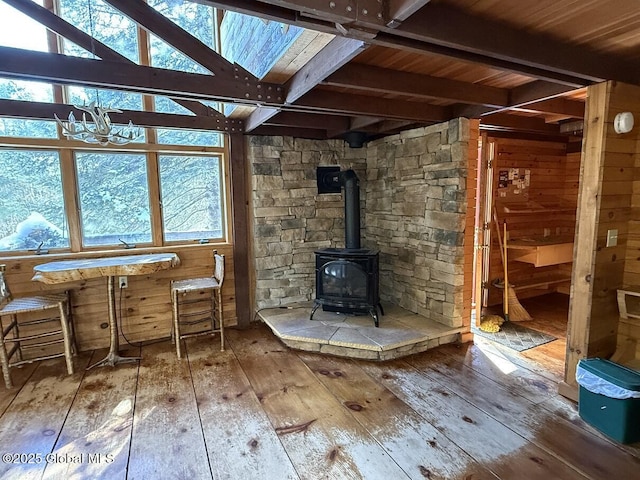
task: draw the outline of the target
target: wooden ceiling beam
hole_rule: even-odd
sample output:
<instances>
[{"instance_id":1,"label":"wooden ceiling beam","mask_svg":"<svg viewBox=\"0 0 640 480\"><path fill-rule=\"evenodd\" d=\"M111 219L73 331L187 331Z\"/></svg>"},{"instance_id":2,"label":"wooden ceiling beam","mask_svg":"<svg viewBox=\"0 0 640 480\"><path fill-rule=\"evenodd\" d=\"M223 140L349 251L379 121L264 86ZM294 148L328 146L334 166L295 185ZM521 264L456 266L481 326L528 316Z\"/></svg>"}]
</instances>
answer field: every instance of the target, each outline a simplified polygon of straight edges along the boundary
<instances>
[{"instance_id":1,"label":"wooden ceiling beam","mask_svg":"<svg viewBox=\"0 0 640 480\"><path fill-rule=\"evenodd\" d=\"M123 110L122 113L110 113L109 116L114 124L128 124L129 120L133 121L137 126L150 127L205 130L213 130L230 133L243 131L243 122L239 119L232 119L195 116L131 110ZM71 111L78 120L82 118L83 112L77 109L73 105L52 103L0 99L0 117L26 119L53 120L55 115L62 119L66 119Z\"/></svg>"},{"instance_id":2,"label":"wooden ceiling beam","mask_svg":"<svg viewBox=\"0 0 640 480\"><path fill-rule=\"evenodd\" d=\"M384 21L385 16L384 12L385 2L378 0L334 0L330 1L307 0L269 0L264 2L281 7L298 11L301 15L310 17L323 19L344 25L353 23L372 24L382 26Z\"/></svg>"},{"instance_id":3,"label":"wooden ceiling beam","mask_svg":"<svg viewBox=\"0 0 640 480\"><path fill-rule=\"evenodd\" d=\"M386 120L376 125L371 129L367 129L368 134L369 133L390 134L404 130L412 128L415 126L415 122L403 120Z\"/></svg>"},{"instance_id":4,"label":"wooden ceiling beam","mask_svg":"<svg viewBox=\"0 0 640 480\"><path fill-rule=\"evenodd\" d=\"M324 84L376 92L420 97L425 98L437 98L472 104L499 106L505 106L509 104L509 90L465 82L401 71L360 64L353 63L343 67L322 82Z\"/></svg>"},{"instance_id":5,"label":"wooden ceiling beam","mask_svg":"<svg viewBox=\"0 0 640 480\"><path fill-rule=\"evenodd\" d=\"M327 77L338 70L367 48L367 46L363 41L340 37L336 37L298 71L286 84L287 90L286 103L293 103L316 86Z\"/></svg>"},{"instance_id":6,"label":"wooden ceiling beam","mask_svg":"<svg viewBox=\"0 0 640 480\"><path fill-rule=\"evenodd\" d=\"M236 79L240 81L256 83L258 79L238 64L233 64L188 32L178 26L172 21L147 4L140 0L104 0L146 30L157 36L217 76L223 76L229 79Z\"/></svg>"},{"instance_id":7,"label":"wooden ceiling beam","mask_svg":"<svg viewBox=\"0 0 640 480\"><path fill-rule=\"evenodd\" d=\"M327 139L327 134L326 130L320 129L299 128L293 129L289 127L266 125L262 125L259 127L251 134L269 136L294 136L298 138L319 139L323 140Z\"/></svg>"},{"instance_id":8,"label":"wooden ceiling beam","mask_svg":"<svg viewBox=\"0 0 640 480\"><path fill-rule=\"evenodd\" d=\"M559 134L560 130L559 125L551 124L547 124L543 118L518 116L504 113L499 113L482 117L480 123L480 128L486 130L519 131L532 132L544 134Z\"/></svg>"},{"instance_id":9,"label":"wooden ceiling beam","mask_svg":"<svg viewBox=\"0 0 640 480\"><path fill-rule=\"evenodd\" d=\"M513 107L520 106L524 106L531 103L539 102L555 98L568 93L577 89L545 81L538 80L530 82L514 88L510 89L510 100L509 105Z\"/></svg>"},{"instance_id":10,"label":"wooden ceiling beam","mask_svg":"<svg viewBox=\"0 0 640 480\"><path fill-rule=\"evenodd\" d=\"M591 50L584 46L574 46L541 34L531 33L519 28L497 21L472 15L462 10L448 5L432 3L409 18L395 31L399 35L456 49L512 62L582 79L588 83L614 79L633 84L640 84L640 74L637 70L629 69L626 61L609 54L605 54Z\"/></svg>"},{"instance_id":11,"label":"wooden ceiling beam","mask_svg":"<svg viewBox=\"0 0 640 480\"><path fill-rule=\"evenodd\" d=\"M556 98L527 104L518 108L523 111L539 112L549 114L556 116L561 116L571 118L584 118L585 103L580 101L563 98Z\"/></svg>"},{"instance_id":12,"label":"wooden ceiling beam","mask_svg":"<svg viewBox=\"0 0 640 480\"><path fill-rule=\"evenodd\" d=\"M232 103L237 102L260 105L266 103L276 105L284 103L285 93L284 88L280 85L261 82L256 85L251 85L208 75L197 74L122 63L16 49L7 47L0 47L0 77L93 87L121 90L152 95L164 95L192 100L208 100Z\"/></svg>"},{"instance_id":13,"label":"wooden ceiling beam","mask_svg":"<svg viewBox=\"0 0 640 480\"><path fill-rule=\"evenodd\" d=\"M385 17L385 25L390 28L397 28L401 23L428 3L431 1L429 0L387 0L387 11L384 13Z\"/></svg>"},{"instance_id":14,"label":"wooden ceiling beam","mask_svg":"<svg viewBox=\"0 0 640 480\"><path fill-rule=\"evenodd\" d=\"M379 117L363 116L359 116L351 119L349 129L347 130L364 130L371 126L377 124L385 119Z\"/></svg>"},{"instance_id":15,"label":"wooden ceiling beam","mask_svg":"<svg viewBox=\"0 0 640 480\"><path fill-rule=\"evenodd\" d=\"M446 121L452 118L450 109L446 107L436 106L424 103L392 100L362 95L345 94L320 90L316 89L302 97L295 105L308 110L323 111L331 112L335 114L354 115L361 115L402 120L411 120L419 122L439 122Z\"/></svg>"},{"instance_id":16,"label":"wooden ceiling beam","mask_svg":"<svg viewBox=\"0 0 640 480\"><path fill-rule=\"evenodd\" d=\"M265 122L265 125L273 125L286 126L296 128L308 128L341 131L348 131L350 126L350 121L348 117L327 114L323 115L308 113L286 111L282 111Z\"/></svg>"},{"instance_id":17,"label":"wooden ceiling beam","mask_svg":"<svg viewBox=\"0 0 640 480\"><path fill-rule=\"evenodd\" d=\"M66 21L45 8L30 0L3 0L9 5L25 14L44 26L51 31L72 42L88 51L93 51L100 59L136 65L135 63L104 44ZM196 115L213 117L224 119L224 115L207 105L196 101L172 98L173 101L188 109Z\"/></svg>"},{"instance_id":18,"label":"wooden ceiling beam","mask_svg":"<svg viewBox=\"0 0 640 480\"><path fill-rule=\"evenodd\" d=\"M341 37L337 37L332 40L294 75L286 84L286 104L292 104L305 94L313 89L323 80L347 63L367 47L364 41ZM278 112L276 108L261 107L255 110L246 121L246 131L251 131L261 125Z\"/></svg>"},{"instance_id":19,"label":"wooden ceiling beam","mask_svg":"<svg viewBox=\"0 0 640 480\"><path fill-rule=\"evenodd\" d=\"M473 118L480 118L484 116L508 111L512 109L521 108L526 108L530 105L535 104L540 104L544 108L549 108L550 104L546 105L542 103L548 101L575 90L574 88L541 80L536 80L509 90L509 102L507 106L498 108L483 106L463 104L458 104L453 107L454 116ZM574 113L578 108L575 104L569 107Z\"/></svg>"}]
</instances>

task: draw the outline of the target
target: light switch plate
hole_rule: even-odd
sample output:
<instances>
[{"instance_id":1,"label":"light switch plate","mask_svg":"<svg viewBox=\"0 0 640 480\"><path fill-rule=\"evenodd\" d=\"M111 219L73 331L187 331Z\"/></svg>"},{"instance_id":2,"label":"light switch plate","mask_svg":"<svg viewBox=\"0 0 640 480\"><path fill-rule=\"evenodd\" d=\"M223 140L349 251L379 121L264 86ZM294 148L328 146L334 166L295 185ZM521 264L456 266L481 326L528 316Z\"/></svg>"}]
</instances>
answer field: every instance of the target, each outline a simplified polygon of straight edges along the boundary
<instances>
[{"instance_id":1,"label":"light switch plate","mask_svg":"<svg viewBox=\"0 0 640 480\"><path fill-rule=\"evenodd\" d=\"M615 246L617 245L618 235L618 230L616 229L611 229L607 231L607 234L606 247L610 247Z\"/></svg>"}]
</instances>

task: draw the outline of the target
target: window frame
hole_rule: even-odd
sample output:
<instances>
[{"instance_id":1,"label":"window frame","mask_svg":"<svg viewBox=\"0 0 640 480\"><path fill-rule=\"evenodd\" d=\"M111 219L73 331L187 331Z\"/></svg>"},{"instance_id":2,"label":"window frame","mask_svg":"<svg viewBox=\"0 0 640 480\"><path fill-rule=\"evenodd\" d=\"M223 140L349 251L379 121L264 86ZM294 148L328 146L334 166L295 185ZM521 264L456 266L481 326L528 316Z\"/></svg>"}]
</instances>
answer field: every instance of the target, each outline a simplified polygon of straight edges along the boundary
<instances>
[{"instance_id":1,"label":"window frame","mask_svg":"<svg viewBox=\"0 0 640 480\"><path fill-rule=\"evenodd\" d=\"M90 145L82 142L63 139L26 138L18 137L0 137L0 148L20 150L55 150L59 155L65 214L69 232L69 247L52 249L48 255L76 253L121 251L124 247L119 245L83 246L78 184L75 155L76 152L96 151L103 153L114 152L145 154L146 162L151 224L151 242L137 245L132 251L154 247L200 245L201 240L175 241L165 241L161 204L159 166L158 156L162 154L173 155L183 155L220 158L221 194L223 237L204 239L206 244L232 244L231 214L228 137L221 133L224 147L211 147L175 145L143 144L130 144L123 147ZM28 250L0 251L0 257L32 256L34 253Z\"/></svg>"},{"instance_id":2,"label":"window frame","mask_svg":"<svg viewBox=\"0 0 640 480\"><path fill-rule=\"evenodd\" d=\"M220 197L222 218L221 221L222 235L221 239L228 239L230 230L229 199L229 188L227 180L228 178L228 170L225 165L225 155L203 155L192 153L177 153L173 152L172 156L177 156L211 158L218 158L220 173L220 185L221 193ZM162 214L160 218L162 224L159 229L159 233L162 239L162 245L177 245L209 243L217 243L214 237L188 240L167 240L164 223L164 210L162 204L162 184L160 174L160 156L167 155L165 152L159 152L155 157L157 172L158 197Z\"/></svg>"},{"instance_id":3,"label":"window frame","mask_svg":"<svg viewBox=\"0 0 640 480\"><path fill-rule=\"evenodd\" d=\"M230 174L230 156L228 135L221 131L215 131L221 137L221 146L158 144L155 129L147 127L144 141L121 146L100 146L67 139L57 126L58 138L30 137L0 137L0 148L32 150L43 149L57 151L60 159L64 206L69 235L69 248L54 249L48 255L68 255L79 253L121 251L123 247L117 245L83 246L82 228L75 154L76 151L91 151L133 153L142 153L146 155L147 174L151 224L151 242L138 245L137 249L143 249L176 245L200 245L200 240L179 241L164 242L163 220L162 215L158 156L162 154L201 156L220 156L221 173L221 201L223 220L223 237L206 239L211 244L231 244L233 240ZM150 65L150 57L148 32L136 25L139 65ZM68 86L51 83L54 103L68 103ZM64 49L64 38L61 42L56 35L47 29L48 51L52 53L62 53ZM213 19L215 51L220 51L220 11L212 7L214 15ZM154 96L142 95L142 111L155 111ZM0 251L0 257L32 256L33 252L23 250L17 251ZM59 0L52 0L53 12L60 15Z\"/></svg>"}]
</instances>

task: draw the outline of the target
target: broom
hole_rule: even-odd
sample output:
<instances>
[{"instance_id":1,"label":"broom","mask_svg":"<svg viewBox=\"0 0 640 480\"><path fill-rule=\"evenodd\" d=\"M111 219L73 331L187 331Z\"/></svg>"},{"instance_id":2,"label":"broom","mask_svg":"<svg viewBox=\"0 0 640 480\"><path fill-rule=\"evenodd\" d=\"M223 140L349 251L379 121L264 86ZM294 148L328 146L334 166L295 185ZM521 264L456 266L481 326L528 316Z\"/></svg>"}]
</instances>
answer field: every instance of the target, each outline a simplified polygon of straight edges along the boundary
<instances>
[{"instance_id":1,"label":"broom","mask_svg":"<svg viewBox=\"0 0 640 480\"><path fill-rule=\"evenodd\" d=\"M500 233L499 224L496 211L494 209L494 220L496 227L504 271L504 278L503 301L504 315L505 321L527 321L533 319L526 310L520 303L517 297L514 288L508 283L508 269L507 264L508 260L507 253L507 221L503 222L504 241L503 245Z\"/></svg>"}]
</instances>

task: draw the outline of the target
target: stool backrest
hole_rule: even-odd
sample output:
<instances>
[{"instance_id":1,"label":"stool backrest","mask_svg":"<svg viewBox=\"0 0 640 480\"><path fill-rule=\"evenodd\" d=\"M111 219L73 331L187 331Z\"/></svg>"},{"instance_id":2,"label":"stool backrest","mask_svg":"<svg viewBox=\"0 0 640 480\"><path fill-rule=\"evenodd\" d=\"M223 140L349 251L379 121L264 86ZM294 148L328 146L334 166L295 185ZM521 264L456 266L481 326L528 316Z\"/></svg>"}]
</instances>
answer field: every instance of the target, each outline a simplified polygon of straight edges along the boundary
<instances>
[{"instance_id":1,"label":"stool backrest","mask_svg":"<svg viewBox=\"0 0 640 480\"><path fill-rule=\"evenodd\" d=\"M214 257L214 272L213 276L218 282L221 287L224 279L225 267L225 260L224 255L218 253L215 249L213 253Z\"/></svg>"},{"instance_id":2,"label":"stool backrest","mask_svg":"<svg viewBox=\"0 0 640 480\"><path fill-rule=\"evenodd\" d=\"M6 265L2 264L4 265L0 265L0 305L4 304L4 303L12 300L12 295L6 283L5 277Z\"/></svg>"}]
</instances>

